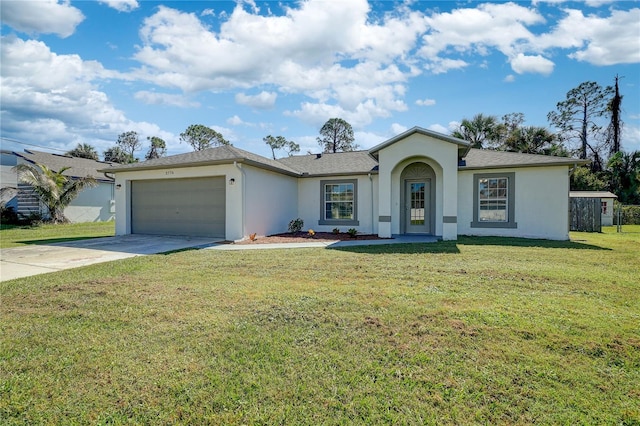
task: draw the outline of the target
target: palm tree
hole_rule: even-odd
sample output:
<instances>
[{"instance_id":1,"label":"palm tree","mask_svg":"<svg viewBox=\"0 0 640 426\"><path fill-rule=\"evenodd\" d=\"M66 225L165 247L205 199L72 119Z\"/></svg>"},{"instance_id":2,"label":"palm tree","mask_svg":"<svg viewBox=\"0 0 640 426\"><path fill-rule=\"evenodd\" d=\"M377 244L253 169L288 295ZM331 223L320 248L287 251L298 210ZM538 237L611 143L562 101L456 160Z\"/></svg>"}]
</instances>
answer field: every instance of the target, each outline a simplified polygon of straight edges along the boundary
<instances>
[{"instance_id":1,"label":"palm tree","mask_svg":"<svg viewBox=\"0 0 640 426\"><path fill-rule=\"evenodd\" d=\"M95 148L91 145L86 143L79 144L75 148L67 152L66 154L74 157L90 159L98 161L99 160L98 153Z\"/></svg>"},{"instance_id":2,"label":"palm tree","mask_svg":"<svg viewBox=\"0 0 640 426\"><path fill-rule=\"evenodd\" d=\"M481 113L475 115L471 120L464 118L460 124L458 129L452 133L452 136L469 141L473 148L484 148L485 142L492 143L500 139L500 135L503 130L502 127L495 116L487 116Z\"/></svg>"},{"instance_id":3,"label":"palm tree","mask_svg":"<svg viewBox=\"0 0 640 426\"><path fill-rule=\"evenodd\" d=\"M69 222L64 215L64 210L79 193L86 188L97 186L96 180L92 177L78 178L70 178L62 174L71 167L65 167L56 172L38 163L35 167L27 164L19 164L13 168L17 171L19 181L31 186L42 202L48 209L50 216L50 220L55 223Z\"/></svg>"}]
</instances>

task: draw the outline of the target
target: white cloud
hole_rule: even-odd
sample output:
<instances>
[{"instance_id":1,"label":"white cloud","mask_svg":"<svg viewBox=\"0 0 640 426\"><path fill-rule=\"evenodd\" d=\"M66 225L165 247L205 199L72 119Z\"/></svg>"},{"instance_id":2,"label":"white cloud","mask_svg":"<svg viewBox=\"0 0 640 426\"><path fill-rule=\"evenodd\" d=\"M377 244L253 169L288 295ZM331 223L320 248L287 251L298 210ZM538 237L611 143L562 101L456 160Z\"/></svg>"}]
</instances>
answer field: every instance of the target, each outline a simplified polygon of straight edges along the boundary
<instances>
[{"instance_id":1,"label":"white cloud","mask_svg":"<svg viewBox=\"0 0 640 426\"><path fill-rule=\"evenodd\" d=\"M243 121L238 115L234 115L226 120L227 124L235 126L245 125L244 126L254 127L254 124L247 122Z\"/></svg>"},{"instance_id":2,"label":"white cloud","mask_svg":"<svg viewBox=\"0 0 640 426\"><path fill-rule=\"evenodd\" d=\"M407 109L403 101L407 80L420 73L420 69L406 58L426 25L421 13L401 7L372 24L369 19L370 5L364 0L345 2L328 2L321 0L307 0L295 6L285 6L284 16L259 15L253 2L246 11L242 3L238 4L217 32L213 32L194 15L160 6L157 13L146 19L140 33L143 44L134 57L145 66L138 70L136 76L166 87L175 87L187 91L240 89L270 85L285 93L306 95L312 100L296 114L301 115L312 104L321 109L327 109L327 104L335 102L337 110L350 112L358 122L370 122L373 117L387 116L390 111ZM272 107L275 101L276 93L264 92L256 97L242 93L236 97L236 102L258 108Z\"/></svg>"},{"instance_id":3,"label":"white cloud","mask_svg":"<svg viewBox=\"0 0 640 426\"><path fill-rule=\"evenodd\" d=\"M516 79L514 75L510 74L503 79L503 81L507 83L511 83L515 81Z\"/></svg>"},{"instance_id":4,"label":"white cloud","mask_svg":"<svg viewBox=\"0 0 640 426\"><path fill-rule=\"evenodd\" d=\"M434 57L430 59L430 63L424 66L434 74L440 74L448 72L450 70L461 69L466 67L470 65L466 61L459 59L454 59Z\"/></svg>"},{"instance_id":5,"label":"white cloud","mask_svg":"<svg viewBox=\"0 0 640 426\"><path fill-rule=\"evenodd\" d=\"M427 127L428 130L430 130L443 134L449 134L451 133L451 129L443 126L439 124L432 124Z\"/></svg>"},{"instance_id":6,"label":"white cloud","mask_svg":"<svg viewBox=\"0 0 640 426\"><path fill-rule=\"evenodd\" d=\"M355 142L358 146L358 150L364 150L369 149L383 142L388 138L372 132L364 132L360 131L358 132L354 132Z\"/></svg>"},{"instance_id":7,"label":"white cloud","mask_svg":"<svg viewBox=\"0 0 640 426\"><path fill-rule=\"evenodd\" d=\"M511 66L514 71L519 74L528 73L537 73L545 75L548 75L552 73L555 65L553 62L539 55L533 56L527 56L521 53L519 53L516 57L511 60Z\"/></svg>"},{"instance_id":8,"label":"white cloud","mask_svg":"<svg viewBox=\"0 0 640 426\"><path fill-rule=\"evenodd\" d=\"M415 101L416 105L421 106L432 106L436 104L436 101L433 99L428 99L420 100L420 99Z\"/></svg>"},{"instance_id":9,"label":"white cloud","mask_svg":"<svg viewBox=\"0 0 640 426\"><path fill-rule=\"evenodd\" d=\"M579 50L569 56L580 61L584 61L597 65L612 65L624 63L640 63L640 9L634 9L627 12L614 11L609 19L603 19L591 16L585 20L584 34L587 45L586 49Z\"/></svg>"},{"instance_id":10,"label":"white cloud","mask_svg":"<svg viewBox=\"0 0 640 426\"><path fill-rule=\"evenodd\" d=\"M593 15L585 16L581 10L565 9L566 16L558 22L553 31L542 35L532 41L532 46L540 50L550 48L559 47L567 49L577 49L568 57L596 65L612 65L626 63L640 63L640 11L640 7L626 11L612 11L610 17L604 17Z\"/></svg>"},{"instance_id":11,"label":"white cloud","mask_svg":"<svg viewBox=\"0 0 640 426\"><path fill-rule=\"evenodd\" d=\"M625 123L623 130L622 137L622 147L625 152L629 152L640 151L640 127L634 124L629 123Z\"/></svg>"},{"instance_id":12,"label":"white cloud","mask_svg":"<svg viewBox=\"0 0 640 426\"><path fill-rule=\"evenodd\" d=\"M147 104L152 105L166 105L186 108L191 107L199 107L201 103L191 101L186 97L182 95L152 92L150 91L139 91L134 94L134 98Z\"/></svg>"},{"instance_id":13,"label":"white cloud","mask_svg":"<svg viewBox=\"0 0 640 426\"><path fill-rule=\"evenodd\" d=\"M262 91L258 94L253 96L244 94L245 93L239 93L235 95L235 100L238 104L250 106L254 108L261 109L268 109L273 108L277 99L277 93L273 92Z\"/></svg>"},{"instance_id":14,"label":"white cloud","mask_svg":"<svg viewBox=\"0 0 640 426\"><path fill-rule=\"evenodd\" d=\"M77 55L59 55L52 52L47 45L40 41L30 40L25 41L15 37L3 37L0 44L2 65L0 69L2 80L0 99L3 107L2 122L3 135L35 143L46 143L61 149L72 149L78 142L90 143L101 151L114 143L120 133L130 130L138 131L141 135L169 135L154 124L129 120L124 113L113 106L104 92L98 90L94 82L118 75L113 72L104 69L100 63L93 61L84 61Z\"/></svg>"},{"instance_id":15,"label":"white cloud","mask_svg":"<svg viewBox=\"0 0 640 426\"><path fill-rule=\"evenodd\" d=\"M490 48L496 48L507 56L513 53L516 45L533 38L533 34L525 26L543 23L545 19L535 10L512 3L496 4L486 3L474 8L456 9L448 13L434 14L426 19L430 29L423 37L423 46L419 52L426 58L438 56L452 48L459 54L468 53L476 53L482 55L487 55Z\"/></svg>"},{"instance_id":16,"label":"white cloud","mask_svg":"<svg viewBox=\"0 0 640 426\"><path fill-rule=\"evenodd\" d=\"M409 128L401 124L397 123L392 123L391 127L390 125L390 129L391 135L392 137L400 134L408 130Z\"/></svg>"},{"instance_id":17,"label":"white cloud","mask_svg":"<svg viewBox=\"0 0 640 426\"><path fill-rule=\"evenodd\" d=\"M120 12L131 12L139 7L138 0L99 0L99 2L105 4L114 9Z\"/></svg>"},{"instance_id":18,"label":"white cloud","mask_svg":"<svg viewBox=\"0 0 640 426\"><path fill-rule=\"evenodd\" d=\"M1 5L2 13L2 23L7 25L19 31L30 34L55 34L61 37L65 38L73 34L77 26L84 20L84 16L80 10L70 5L70 1L44 0L37 1L3 1Z\"/></svg>"}]
</instances>

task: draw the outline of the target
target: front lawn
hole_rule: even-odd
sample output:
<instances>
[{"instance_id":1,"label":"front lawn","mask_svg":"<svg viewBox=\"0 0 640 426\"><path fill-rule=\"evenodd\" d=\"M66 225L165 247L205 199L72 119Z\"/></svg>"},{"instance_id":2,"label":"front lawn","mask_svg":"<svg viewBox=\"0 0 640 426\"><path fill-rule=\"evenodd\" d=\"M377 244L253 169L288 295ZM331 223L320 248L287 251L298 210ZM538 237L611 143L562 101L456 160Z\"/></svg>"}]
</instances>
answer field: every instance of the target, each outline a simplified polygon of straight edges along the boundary
<instances>
[{"instance_id":1,"label":"front lawn","mask_svg":"<svg viewBox=\"0 0 640 426\"><path fill-rule=\"evenodd\" d=\"M0 228L0 248L18 247L30 244L46 244L50 243L90 238L112 236L115 234L115 222L111 221L109 222L97 222L66 224L44 224L33 226L24 226L2 225Z\"/></svg>"},{"instance_id":2,"label":"front lawn","mask_svg":"<svg viewBox=\"0 0 640 426\"><path fill-rule=\"evenodd\" d=\"M462 238L458 241L429 244L322 249L227 251L195 250L130 259L0 283L0 417L4 424L416 424L640 424L640 234L574 234L572 243L499 238Z\"/></svg>"}]
</instances>

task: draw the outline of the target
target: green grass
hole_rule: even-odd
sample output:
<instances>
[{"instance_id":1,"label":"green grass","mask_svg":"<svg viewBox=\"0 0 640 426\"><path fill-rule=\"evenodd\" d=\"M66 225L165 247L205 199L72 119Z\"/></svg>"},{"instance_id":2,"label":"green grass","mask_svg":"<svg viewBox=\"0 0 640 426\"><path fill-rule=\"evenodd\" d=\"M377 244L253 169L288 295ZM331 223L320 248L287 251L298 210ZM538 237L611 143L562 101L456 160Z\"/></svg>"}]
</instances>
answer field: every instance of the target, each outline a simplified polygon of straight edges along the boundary
<instances>
[{"instance_id":1,"label":"green grass","mask_svg":"<svg viewBox=\"0 0 640 426\"><path fill-rule=\"evenodd\" d=\"M5 248L18 247L33 244L44 244L98 237L113 236L115 233L115 222L111 221L109 222L98 222L67 224L43 224L35 226L24 226L2 225L0 228L0 248Z\"/></svg>"},{"instance_id":2,"label":"green grass","mask_svg":"<svg viewBox=\"0 0 640 426\"><path fill-rule=\"evenodd\" d=\"M328 250L324 249L227 251L196 250L137 258L0 283L0 418L3 424L442 424L640 424L640 234L575 234L571 243L500 238L462 238L456 242Z\"/></svg>"}]
</instances>

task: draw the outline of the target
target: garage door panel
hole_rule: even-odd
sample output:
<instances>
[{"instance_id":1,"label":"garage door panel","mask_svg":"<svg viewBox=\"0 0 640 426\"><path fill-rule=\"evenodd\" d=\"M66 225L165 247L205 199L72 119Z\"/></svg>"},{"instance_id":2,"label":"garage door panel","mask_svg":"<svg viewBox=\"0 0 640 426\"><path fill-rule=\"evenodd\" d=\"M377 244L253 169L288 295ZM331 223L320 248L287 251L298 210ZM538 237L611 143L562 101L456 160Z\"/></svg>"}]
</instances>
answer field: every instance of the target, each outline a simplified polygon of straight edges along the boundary
<instances>
[{"instance_id":1,"label":"garage door panel","mask_svg":"<svg viewBox=\"0 0 640 426\"><path fill-rule=\"evenodd\" d=\"M145 234L207 236L225 238L225 217L226 213L225 200L225 178L221 177L207 178L152 180L133 181L131 187L131 213L132 233Z\"/></svg>"}]
</instances>

